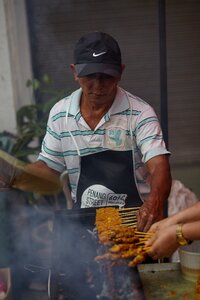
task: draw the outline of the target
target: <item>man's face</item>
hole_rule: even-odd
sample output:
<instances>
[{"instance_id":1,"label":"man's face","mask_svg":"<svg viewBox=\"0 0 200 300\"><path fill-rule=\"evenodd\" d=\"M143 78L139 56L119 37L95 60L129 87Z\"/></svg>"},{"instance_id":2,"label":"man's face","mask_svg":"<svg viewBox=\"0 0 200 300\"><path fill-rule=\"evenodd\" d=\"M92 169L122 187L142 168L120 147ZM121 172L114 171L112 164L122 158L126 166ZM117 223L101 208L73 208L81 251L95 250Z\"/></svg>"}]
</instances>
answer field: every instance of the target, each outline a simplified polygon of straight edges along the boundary
<instances>
[{"instance_id":1,"label":"man's face","mask_svg":"<svg viewBox=\"0 0 200 300\"><path fill-rule=\"evenodd\" d=\"M100 73L96 73L86 76L82 77L78 77L75 70L71 67L73 71L75 80L78 81L79 84L82 89L84 96L91 100L96 101L104 101L109 100L115 97L117 89L118 81L119 83L120 78L110 76L106 74Z\"/></svg>"},{"instance_id":2,"label":"man's face","mask_svg":"<svg viewBox=\"0 0 200 300\"><path fill-rule=\"evenodd\" d=\"M105 74L100 73L96 73L88 76L82 77L78 77L78 81L83 91L84 95L88 96L86 97L91 97L98 100L99 99L108 97L115 96L119 79Z\"/></svg>"}]
</instances>

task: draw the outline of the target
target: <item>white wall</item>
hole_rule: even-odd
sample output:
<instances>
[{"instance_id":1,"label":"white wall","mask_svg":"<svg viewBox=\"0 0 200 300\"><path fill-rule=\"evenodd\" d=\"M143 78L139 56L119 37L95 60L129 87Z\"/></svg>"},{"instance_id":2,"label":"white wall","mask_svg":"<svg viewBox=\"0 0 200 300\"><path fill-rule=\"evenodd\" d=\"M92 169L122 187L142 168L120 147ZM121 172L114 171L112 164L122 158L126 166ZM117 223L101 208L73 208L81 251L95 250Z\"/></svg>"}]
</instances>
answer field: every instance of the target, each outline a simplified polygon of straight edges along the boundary
<instances>
[{"instance_id":1,"label":"white wall","mask_svg":"<svg viewBox=\"0 0 200 300\"><path fill-rule=\"evenodd\" d=\"M0 132L5 130L14 133L16 132L16 110L23 105L28 104L32 102L32 91L26 87L26 81L32 78L32 74L29 43L27 28L27 24L25 6L24 0L0 0Z\"/></svg>"}]
</instances>

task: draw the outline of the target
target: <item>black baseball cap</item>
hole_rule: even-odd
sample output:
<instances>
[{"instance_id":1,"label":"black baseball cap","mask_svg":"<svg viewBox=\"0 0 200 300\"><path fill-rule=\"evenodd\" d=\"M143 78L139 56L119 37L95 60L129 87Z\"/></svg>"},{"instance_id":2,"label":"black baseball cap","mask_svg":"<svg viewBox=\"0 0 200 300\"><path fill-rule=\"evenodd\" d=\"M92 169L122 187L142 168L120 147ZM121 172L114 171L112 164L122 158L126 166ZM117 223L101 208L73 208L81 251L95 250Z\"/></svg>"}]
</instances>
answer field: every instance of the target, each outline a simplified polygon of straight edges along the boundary
<instances>
[{"instance_id":1,"label":"black baseball cap","mask_svg":"<svg viewBox=\"0 0 200 300\"><path fill-rule=\"evenodd\" d=\"M95 73L103 73L115 77L121 77L122 70L121 65L121 52L118 44L116 40L108 34L101 32L91 32L81 37L78 41L75 46L74 53L74 62L76 71L79 77L86 76Z\"/></svg>"}]
</instances>

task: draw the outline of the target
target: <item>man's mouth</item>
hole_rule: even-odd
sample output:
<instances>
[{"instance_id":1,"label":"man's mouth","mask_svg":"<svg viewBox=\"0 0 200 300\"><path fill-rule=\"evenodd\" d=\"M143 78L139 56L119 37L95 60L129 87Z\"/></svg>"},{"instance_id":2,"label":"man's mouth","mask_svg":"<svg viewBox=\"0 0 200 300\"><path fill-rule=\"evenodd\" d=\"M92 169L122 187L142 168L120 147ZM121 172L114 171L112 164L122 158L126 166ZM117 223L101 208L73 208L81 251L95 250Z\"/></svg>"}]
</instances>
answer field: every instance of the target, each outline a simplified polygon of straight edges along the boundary
<instances>
[{"instance_id":1,"label":"man's mouth","mask_svg":"<svg viewBox=\"0 0 200 300\"><path fill-rule=\"evenodd\" d=\"M106 96L106 94L104 93L89 93L92 95L98 97Z\"/></svg>"}]
</instances>

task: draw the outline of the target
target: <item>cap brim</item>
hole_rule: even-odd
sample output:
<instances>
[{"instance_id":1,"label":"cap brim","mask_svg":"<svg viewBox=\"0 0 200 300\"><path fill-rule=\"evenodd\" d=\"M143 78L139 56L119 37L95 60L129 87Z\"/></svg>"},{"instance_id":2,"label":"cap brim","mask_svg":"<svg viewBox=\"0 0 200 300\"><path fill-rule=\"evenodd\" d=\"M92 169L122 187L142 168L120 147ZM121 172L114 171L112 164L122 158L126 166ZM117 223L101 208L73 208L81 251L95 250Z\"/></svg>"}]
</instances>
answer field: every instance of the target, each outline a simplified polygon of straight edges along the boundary
<instances>
[{"instance_id":1,"label":"cap brim","mask_svg":"<svg viewBox=\"0 0 200 300\"><path fill-rule=\"evenodd\" d=\"M100 63L90 63L88 64L76 64L75 67L76 71L78 76L81 77L87 76L96 73L101 73L106 74L111 76L120 78L121 76L122 70L121 65L108 64Z\"/></svg>"}]
</instances>

